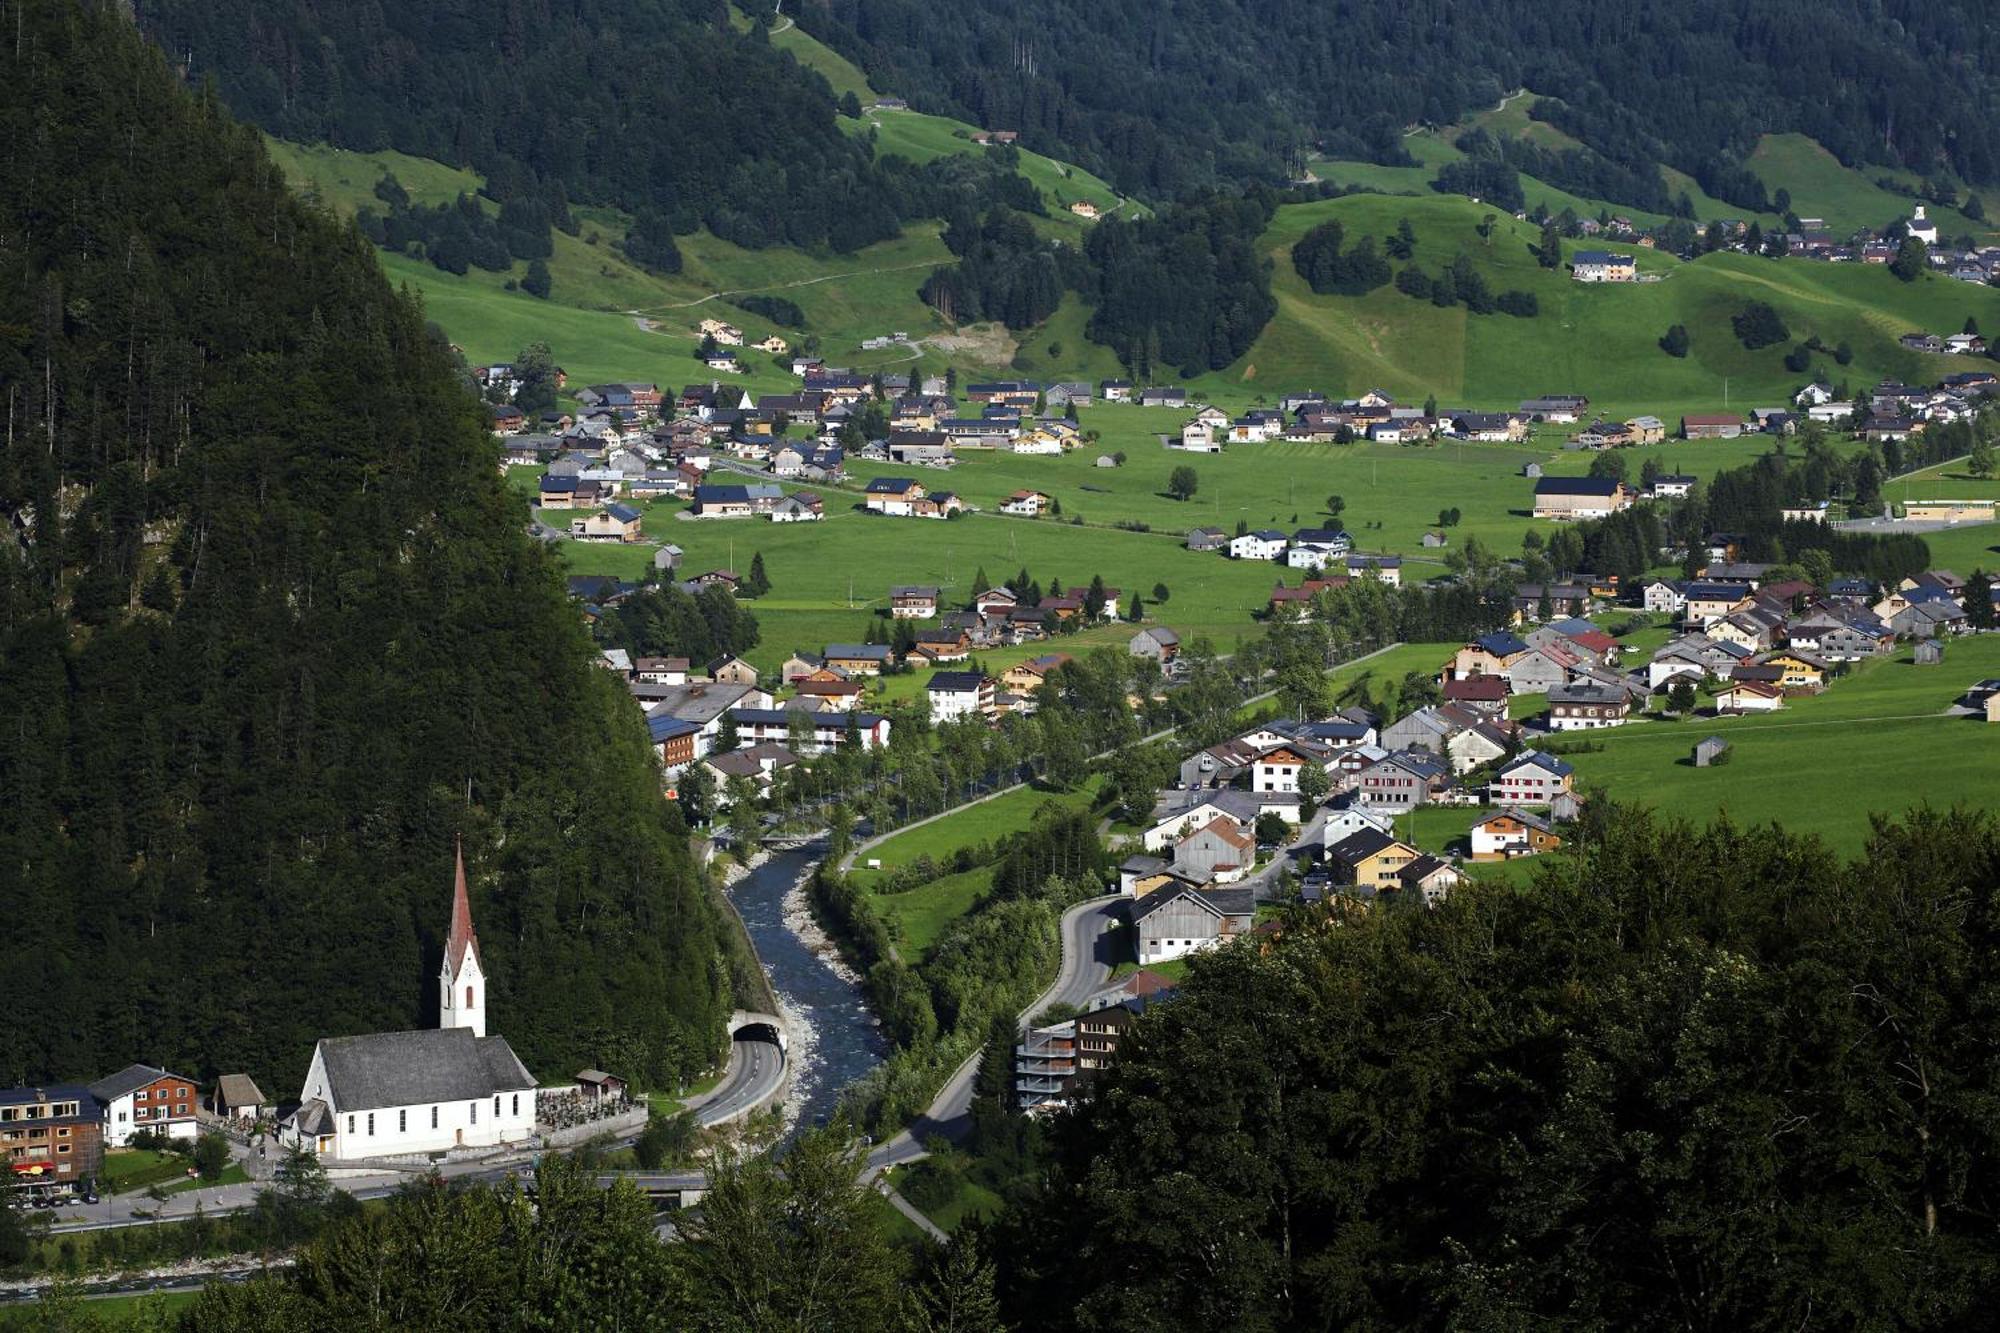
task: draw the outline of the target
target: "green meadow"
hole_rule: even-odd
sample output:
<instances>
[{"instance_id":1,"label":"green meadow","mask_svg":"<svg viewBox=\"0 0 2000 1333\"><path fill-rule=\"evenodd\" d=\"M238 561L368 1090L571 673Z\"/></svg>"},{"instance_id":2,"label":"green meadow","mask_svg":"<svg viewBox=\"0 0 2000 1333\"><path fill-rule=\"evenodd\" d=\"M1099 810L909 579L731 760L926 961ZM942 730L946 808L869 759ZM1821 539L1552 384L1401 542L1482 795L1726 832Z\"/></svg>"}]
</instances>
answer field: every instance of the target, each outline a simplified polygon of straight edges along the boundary
<instances>
[{"instance_id":1,"label":"green meadow","mask_svg":"<svg viewBox=\"0 0 2000 1333\"><path fill-rule=\"evenodd\" d=\"M2000 327L2000 292L1928 274L1906 285L1879 266L1840 265L1715 253L1690 262L1632 246L1641 275L1660 279L1630 284L1579 284L1564 271L1541 269L1531 253L1538 229L1461 197L1352 196L1281 208L1263 237L1279 311L1249 351L1234 364L1191 381L1207 393L1274 392L1304 386L1349 393L1375 386L1417 403L1434 393L1445 406L1499 407L1540 393L1583 392L1599 407L1623 415L1782 404L1803 378L1782 364L1793 343L1817 335L1829 349L1845 342L1854 350L1850 366L1819 356L1830 375L1858 385L1889 377L1927 383L1951 369L1952 358L1909 352L1894 341L1902 332L1960 328L1968 315ZM1416 235L1415 263L1433 273L1465 254L1495 289L1533 292L1541 312L1533 319L1470 314L1461 306L1439 308L1385 286L1358 298L1314 294L1291 266L1290 249L1309 229L1333 219L1342 222L1350 244L1363 235L1387 236L1407 217ZM1752 352L1730 330L1730 318L1753 299L1777 308L1792 336L1788 342ZM1678 323L1694 335L1690 356L1675 359L1658 350L1659 336Z\"/></svg>"},{"instance_id":2,"label":"green meadow","mask_svg":"<svg viewBox=\"0 0 2000 1333\"><path fill-rule=\"evenodd\" d=\"M1870 813L1893 815L1923 804L1943 809L1959 803L1985 808L2000 802L2000 727L1943 713L1973 681L2000 675L2000 637L1984 636L1950 641L1942 666L1916 667L1906 646L1889 658L1861 665L1818 697L1793 700L1779 713L1748 717L1636 722L1593 738L1603 750L1567 755L1586 787L1703 823L1724 816L1745 827L1778 821L1791 831L1817 833L1842 852L1858 852L1868 836ZM1733 743L1729 764L1696 770L1688 759L1695 741L1717 734Z\"/></svg>"},{"instance_id":3,"label":"green meadow","mask_svg":"<svg viewBox=\"0 0 2000 1333\"><path fill-rule=\"evenodd\" d=\"M1028 829L1038 811L1051 802L1073 810L1090 805L1102 781L1094 776L1076 790L1054 791L1025 786L992 799L964 807L943 818L904 830L858 856L851 877L864 887L878 882L885 872L911 865L925 855L939 862L962 847L985 843ZM945 896L964 891L967 884L953 885L941 880L913 892L921 895L945 885ZM878 903L913 895L883 895L873 900Z\"/></svg>"}]
</instances>

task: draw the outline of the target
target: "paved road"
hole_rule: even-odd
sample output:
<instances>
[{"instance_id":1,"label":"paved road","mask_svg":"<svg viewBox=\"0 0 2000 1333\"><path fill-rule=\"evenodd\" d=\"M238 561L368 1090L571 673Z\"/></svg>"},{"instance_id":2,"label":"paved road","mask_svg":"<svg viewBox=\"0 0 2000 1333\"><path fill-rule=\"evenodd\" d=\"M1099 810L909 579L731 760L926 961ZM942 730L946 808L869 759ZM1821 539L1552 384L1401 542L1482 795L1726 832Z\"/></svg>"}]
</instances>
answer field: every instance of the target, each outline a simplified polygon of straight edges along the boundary
<instances>
[{"instance_id":1,"label":"paved road","mask_svg":"<svg viewBox=\"0 0 2000 1333\"><path fill-rule=\"evenodd\" d=\"M1062 961L1057 980L1019 1016L1023 1023L1055 1004L1078 1005L1109 984L1114 967L1115 932L1123 920L1123 898L1113 895L1084 902L1069 909L1061 920ZM935 1135L956 1140L969 1131L972 1089L981 1056L977 1051L957 1068L932 1103L909 1129L871 1151L868 1165L879 1168L917 1160L927 1155L923 1144Z\"/></svg>"},{"instance_id":2,"label":"paved road","mask_svg":"<svg viewBox=\"0 0 2000 1333\"><path fill-rule=\"evenodd\" d=\"M732 1042L731 1056L723 1082L693 1107L698 1122L705 1127L721 1123L758 1107L775 1095L785 1075L785 1058L776 1043L760 1039L740 1037Z\"/></svg>"}]
</instances>

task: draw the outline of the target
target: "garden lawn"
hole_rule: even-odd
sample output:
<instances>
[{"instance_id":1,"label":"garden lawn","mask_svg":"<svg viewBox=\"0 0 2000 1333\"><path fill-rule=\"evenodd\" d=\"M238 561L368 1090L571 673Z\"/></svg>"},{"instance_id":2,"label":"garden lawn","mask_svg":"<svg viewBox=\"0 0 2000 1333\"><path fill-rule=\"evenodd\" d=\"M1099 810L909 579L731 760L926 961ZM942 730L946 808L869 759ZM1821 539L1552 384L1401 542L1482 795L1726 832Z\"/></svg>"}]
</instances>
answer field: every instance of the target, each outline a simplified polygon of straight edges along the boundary
<instances>
[{"instance_id":1,"label":"garden lawn","mask_svg":"<svg viewBox=\"0 0 2000 1333\"><path fill-rule=\"evenodd\" d=\"M1951 569L1962 575L1969 575L1974 568L1981 568L1990 572L2000 569L2000 523L1979 523L1960 526L1921 534L1931 553L1933 567Z\"/></svg>"},{"instance_id":2,"label":"garden lawn","mask_svg":"<svg viewBox=\"0 0 2000 1333\"><path fill-rule=\"evenodd\" d=\"M1703 823L1723 815L1745 826L1779 822L1791 831L1817 833L1843 854L1859 851L1868 836L1871 811L1893 815L1922 803L1941 808L1963 803L1983 809L2000 802L2000 728L1942 713L1971 682L2000 674L2000 635L1951 640L1942 667L1916 667L1906 647L1887 659L1861 665L1817 698L1795 699L1780 713L1755 717L1638 722L1590 737L1603 751L1565 755L1587 788ZM1728 764L1696 770L1688 757L1695 742L1710 734L1725 737L1734 745Z\"/></svg>"},{"instance_id":3,"label":"garden lawn","mask_svg":"<svg viewBox=\"0 0 2000 1333\"><path fill-rule=\"evenodd\" d=\"M940 863L962 847L991 842L1028 828L1039 808L1050 801L1072 809L1088 807L1102 783L1102 776L1093 774L1079 789L1059 792L1028 786L962 809L941 819L903 831L858 856L850 878L867 887L882 879L882 872L908 866L924 855ZM869 866L870 860L880 860L880 868Z\"/></svg>"},{"instance_id":4,"label":"garden lawn","mask_svg":"<svg viewBox=\"0 0 2000 1333\"><path fill-rule=\"evenodd\" d=\"M241 1163L231 1161L216 1180L205 1180L197 1178L185 1178L175 1183L164 1186L161 1192L170 1195L200 1189L247 1183L250 1178Z\"/></svg>"},{"instance_id":5,"label":"garden lawn","mask_svg":"<svg viewBox=\"0 0 2000 1333\"><path fill-rule=\"evenodd\" d=\"M189 1160L174 1153L147 1149L113 1149L105 1152L101 1182L106 1193L123 1193L183 1178Z\"/></svg>"}]
</instances>

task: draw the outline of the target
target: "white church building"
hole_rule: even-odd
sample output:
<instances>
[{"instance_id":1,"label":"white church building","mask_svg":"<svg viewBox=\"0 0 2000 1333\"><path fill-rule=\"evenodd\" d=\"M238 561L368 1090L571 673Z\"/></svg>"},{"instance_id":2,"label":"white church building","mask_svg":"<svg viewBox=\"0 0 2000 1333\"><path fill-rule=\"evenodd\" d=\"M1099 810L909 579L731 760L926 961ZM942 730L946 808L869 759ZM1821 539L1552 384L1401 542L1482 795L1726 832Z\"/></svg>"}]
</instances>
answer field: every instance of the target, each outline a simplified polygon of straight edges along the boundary
<instances>
[{"instance_id":1,"label":"white church building","mask_svg":"<svg viewBox=\"0 0 2000 1333\"><path fill-rule=\"evenodd\" d=\"M535 1130L536 1083L503 1037L485 1035L486 981L472 924L462 850L458 853L450 929L439 976L440 1016L438 1029L321 1039L317 1043L296 1111L281 1126L282 1138L303 1144L328 1160L439 1153L455 1148L490 1147L527 1140Z\"/></svg>"}]
</instances>

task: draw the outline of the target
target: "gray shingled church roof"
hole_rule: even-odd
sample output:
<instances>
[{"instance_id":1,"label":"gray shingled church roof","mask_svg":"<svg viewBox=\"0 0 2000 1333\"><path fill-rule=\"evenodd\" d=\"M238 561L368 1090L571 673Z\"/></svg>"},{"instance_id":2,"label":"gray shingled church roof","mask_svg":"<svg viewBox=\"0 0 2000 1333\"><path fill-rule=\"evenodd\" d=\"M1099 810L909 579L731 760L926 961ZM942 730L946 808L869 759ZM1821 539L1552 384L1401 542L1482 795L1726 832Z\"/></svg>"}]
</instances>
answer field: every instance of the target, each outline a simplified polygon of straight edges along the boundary
<instances>
[{"instance_id":1,"label":"gray shingled church roof","mask_svg":"<svg viewBox=\"0 0 2000 1333\"><path fill-rule=\"evenodd\" d=\"M532 1089L536 1083L502 1036L475 1038L468 1028L449 1028L322 1039L318 1046L335 1107L342 1112L419 1104L477 1100L500 1092Z\"/></svg>"}]
</instances>

